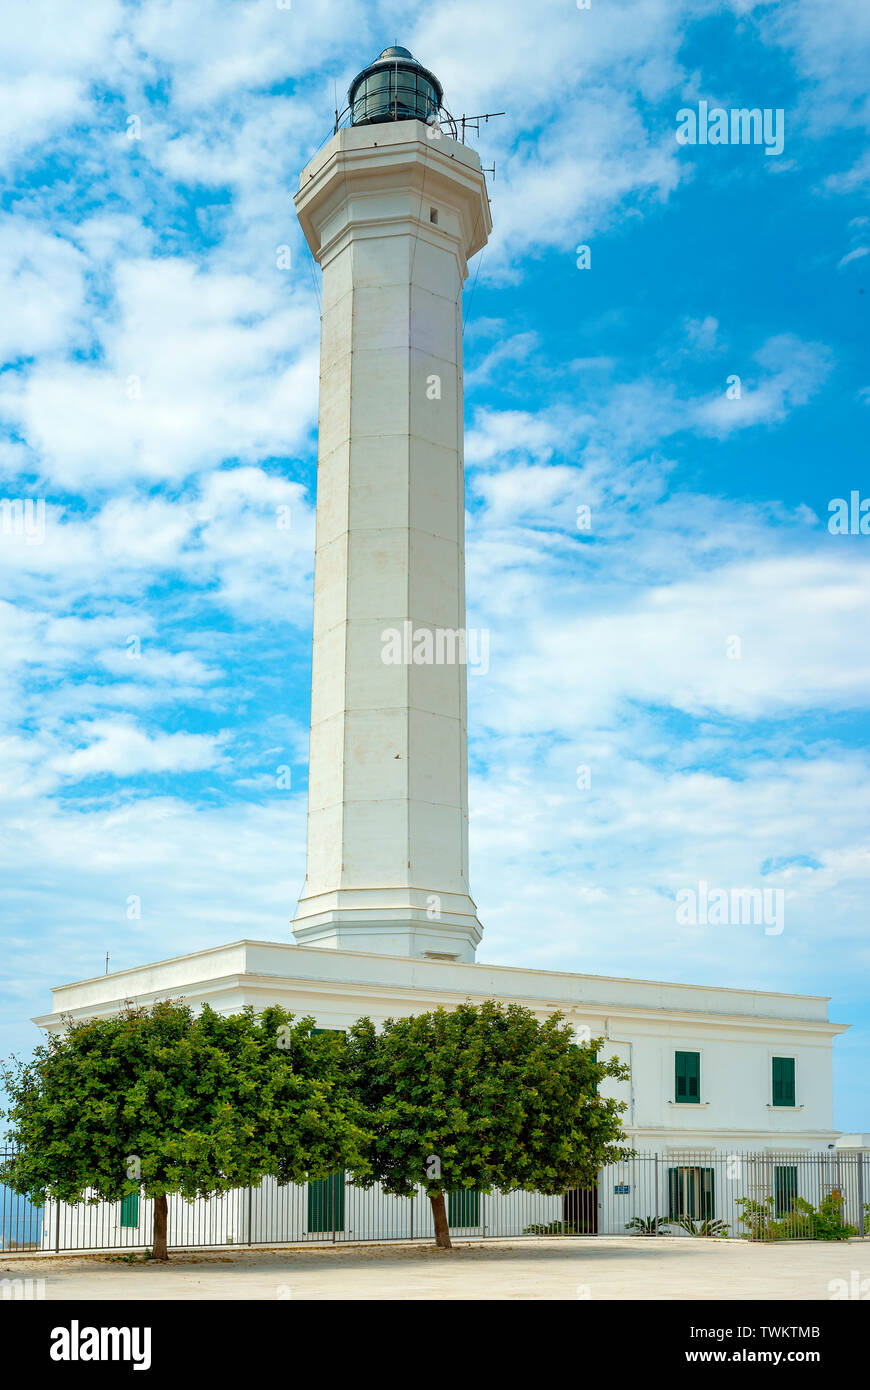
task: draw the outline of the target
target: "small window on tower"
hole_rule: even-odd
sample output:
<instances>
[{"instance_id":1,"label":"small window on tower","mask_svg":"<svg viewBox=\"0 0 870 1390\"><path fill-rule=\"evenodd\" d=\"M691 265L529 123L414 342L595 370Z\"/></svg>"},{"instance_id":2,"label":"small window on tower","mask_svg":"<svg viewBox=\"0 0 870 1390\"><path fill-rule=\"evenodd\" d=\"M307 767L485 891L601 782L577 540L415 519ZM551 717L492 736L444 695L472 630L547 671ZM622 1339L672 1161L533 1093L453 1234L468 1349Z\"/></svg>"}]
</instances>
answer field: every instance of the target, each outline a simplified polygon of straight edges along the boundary
<instances>
[{"instance_id":1,"label":"small window on tower","mask_svg":"<svg viewBox=\"0 0 870 1390\"><path fill-rule=\"evenodd\" d=\"M438 224L438 210L434 207L430 207L430 223L434 224Z\"/></svg>"}]
</instances>

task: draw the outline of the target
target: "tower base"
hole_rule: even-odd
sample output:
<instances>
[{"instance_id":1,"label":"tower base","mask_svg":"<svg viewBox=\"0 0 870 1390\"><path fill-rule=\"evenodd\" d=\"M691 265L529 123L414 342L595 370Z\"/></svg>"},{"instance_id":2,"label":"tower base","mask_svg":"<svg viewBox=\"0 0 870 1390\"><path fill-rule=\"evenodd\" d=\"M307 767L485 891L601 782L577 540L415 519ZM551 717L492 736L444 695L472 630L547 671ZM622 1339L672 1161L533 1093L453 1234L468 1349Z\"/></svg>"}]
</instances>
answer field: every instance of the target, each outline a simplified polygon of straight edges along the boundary
<instances>
[{"instance_id":1,"label":"tower base","mask_svg":"<svg viewBox=\"0 0 870 1390\"><path fill-rule=\"evenodd\" d=\"M293 933L297 944L312 947L451 960L472 964L482 933L475 905L468 895L438 895L410 889L381 890L342 890L301 899L293 926Z\"/></svg>"}]
</instances>

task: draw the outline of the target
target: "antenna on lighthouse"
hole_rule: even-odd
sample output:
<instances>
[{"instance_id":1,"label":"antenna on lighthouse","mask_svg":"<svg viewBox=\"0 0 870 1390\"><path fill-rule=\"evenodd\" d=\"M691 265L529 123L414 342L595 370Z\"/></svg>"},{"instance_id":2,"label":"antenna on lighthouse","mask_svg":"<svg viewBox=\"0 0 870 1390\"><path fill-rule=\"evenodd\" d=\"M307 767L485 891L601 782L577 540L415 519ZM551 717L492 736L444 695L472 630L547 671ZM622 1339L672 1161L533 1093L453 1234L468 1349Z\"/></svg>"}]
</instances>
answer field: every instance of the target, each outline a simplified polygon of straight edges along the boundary
<instances>
[{"instance_id":1,"label":"antenna on lighthouse","mask_svg":"<svg viewBox=\"0 0 870 1390\"><path fill-rule=\"evenodd\" d=\"M466 127L473 128L479 138L479 121L484 120L487 124L489 119L506 115L505 111L489 113L482 113L473 116L469 116L464 114L457 120L461 128L461 142L465 144L465 137Z\"/></svg>"},{"instance_id":2,"label":"antenna on lighthouse","mask_svg":"<svg viewBox=\"0 0 870 1390\"><path fill-rule=\"evenodd\" d=\"M436 76L426 68L404 47L395 44L385 49L354 78L348 91L347 106L341 111L335 110L334 133L345 123L355 126L410 120L419 120L447 131L454 139L466 144L466 132L473 130L479 138L480 122L506 115L504 111L482 113L454 118L444 104L442 85Z\"/></svg>"}]
</instances>

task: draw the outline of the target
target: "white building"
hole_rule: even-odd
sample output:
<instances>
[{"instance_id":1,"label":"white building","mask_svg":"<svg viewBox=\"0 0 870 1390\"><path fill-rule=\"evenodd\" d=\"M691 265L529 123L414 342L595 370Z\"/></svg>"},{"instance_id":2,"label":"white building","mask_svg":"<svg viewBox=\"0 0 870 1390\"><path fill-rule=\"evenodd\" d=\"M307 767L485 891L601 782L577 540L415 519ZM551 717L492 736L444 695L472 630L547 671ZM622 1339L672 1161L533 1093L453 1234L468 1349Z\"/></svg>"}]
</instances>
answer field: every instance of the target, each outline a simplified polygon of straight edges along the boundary
<instances>
[{"instance_id":1,"label":"white building","mask_svg":"<svg viewBox=\"0 0 870 1390\"><path fill-rule=\"evenodd\" d=\"M125 1004L178 996L226 1011L272 1003L315 1017L320 1028L345 1028L364 1013L377 1020L468 1000L518 1001L543 1017L560 1008L583 1036L599 1036L631 1069L631 1079L611 1088L626 1104L625 1129L635 1148L659 1152L665 1169L701 1183L705 1165L684 1155L757 1153L830 1154L836 1144L832 1108L832 1041L843 1026L828 1021L826 998L490 966L475 959L482 931L468 881L462 378L461 296L469 259L485 245L492 223L478 155L451 136L438 81L402 49L388 49L350 87L352 125L338 131L303 170L295 203L306 240L323 273L320 404L307 876L294 925L295 944L244 941L57 988L52 1013L35 1021L50 1030L71 1018L113 1013ZM625 1230L626 1205L614 1217L610 1190L599 1194L597 1224ZM257 1216L239 1211L233 1239L253 1238ZM535 1220L561 1216L561 1199L541 1199ZM525 1230L531 1208L513 1206L513 1227ZM493 1231L509 1208L491 1205Z\"/></svg>"},{"instance_id":2,"label":"white building","mask_svg":"<svg viewBox=\"0 0 870 1390\"><path fill-rule=\"evenodd\" d=\"M631 1217L669 1216L677 1205L694 1217L716 1216L739 1234L737 1196L774 1194L783 1180L812 1201L834 1188L845 1190L856 1212L870 1196L870 1171L860 1189L855 1167L843 1169L839 1155L870 1145L868 1136L844 1136L841 1150L832 1124L831 1040L844 1026L828 1022L826 998L632 980L266 942L243 941L55 989L53 1013L35 1021L51 1030L63 1019L113 1014L130 998L139 1003L181 996L195 1007L206 1002L226 1013L276 1002L297 1015L313 1014L321 1028L345 1029L363 1013L376 1021L463 1001L493 998L524 1004L542 1018L560 1009L581 1037L605 1037L605 1052L629 1063L630 1080L605 1083L601 1090L626 1102L624 1126L631 1148L658 1156L603 1175L596 1191L574 1201L524 1194L484 1198L469 1216L468 1233L516 1235L533 1226L580 1218L585 1229L622 1235ZM252 1197L170 1205L170 1239L177 1244L345 1238L354 1240L432 1234L427 1200L407 1202L374 1194L327 1193L321 1183L280 1193L269 1183ZM119 1206L63 1211L57 1228L52 1210L45 1215L44 1244L59 1249L147 1242L151 1219L144 1203L129 1227ZM754 1155L744 1172L740 1155ZM705 1199L702 1183L716 1187Z\"/></svg>"}]
</instances>

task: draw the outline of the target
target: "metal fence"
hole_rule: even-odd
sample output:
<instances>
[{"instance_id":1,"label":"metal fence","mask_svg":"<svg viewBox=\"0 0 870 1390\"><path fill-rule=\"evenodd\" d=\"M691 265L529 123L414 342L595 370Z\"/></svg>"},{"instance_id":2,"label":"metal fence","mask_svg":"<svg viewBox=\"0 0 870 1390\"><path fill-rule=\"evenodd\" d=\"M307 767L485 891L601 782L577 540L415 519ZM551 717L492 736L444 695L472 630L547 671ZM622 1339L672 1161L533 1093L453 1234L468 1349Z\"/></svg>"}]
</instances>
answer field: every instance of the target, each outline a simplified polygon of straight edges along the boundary
<instances>
[{"instance_id":1,"label":"metal fence","mask_svg":"<svg viewBox=\"0 0 870 1390\"><path fill-rule=\"evenodd\" d=\"M750 1240L804 1240L826 1238L847 1226L860 1238L870 1233L870 1164L867 1155L830 1150L818 1153L725 1153L716 1151L643 1153L601 1170L596 1186L552 1195L524 1191L481 1193L466 1189L448 1194L448 1216L452 1234L461 1240L557 1236L741 1237ZM268 1178L255 1188L237 1189L220 1196L190 1201L169 1197L168 1242L173 1249L435 1239L431 1207L422 1187L410 1198L394 1198L377 1187L361 1190L339 1174L321 1181L283 1186ZM0 1186L0 1246L6 1253L38 1250L46 1252L141 1250L150 1247L153 1229L153 1202L134 1194L119 1203L49 1203L41 1210Z\"/></svg>"},{"instance_id":2,"label":"metal fence","mask_svg":"<svg viewBox=\"0 0 870 1390\"><path fill-rule=\"evenodd\" d=\"M23 1196L0 1184L0 1250L6 1251L43 1249L43 1208L33 1205ZM13 1149L0 1147L0 1162L12 1156Z\"/></svg>"}]
</instances>

